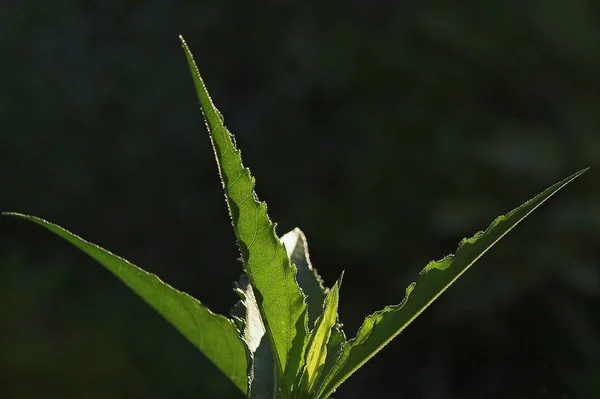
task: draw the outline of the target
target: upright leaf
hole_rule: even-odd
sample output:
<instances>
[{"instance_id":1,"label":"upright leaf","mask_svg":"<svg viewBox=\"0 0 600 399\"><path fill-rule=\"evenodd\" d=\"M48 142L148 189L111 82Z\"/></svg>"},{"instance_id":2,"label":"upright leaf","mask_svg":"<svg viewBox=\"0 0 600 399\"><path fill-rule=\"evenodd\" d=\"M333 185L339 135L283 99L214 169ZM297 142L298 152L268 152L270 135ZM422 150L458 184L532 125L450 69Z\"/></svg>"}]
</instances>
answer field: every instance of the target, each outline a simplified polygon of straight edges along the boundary
<instances>
[{"instance_id":1,"label":"upright leaf","mask_svg":"<svg viewBox=\"0 0 600 399\"><path fill-rule=\"evenodd\" d=\"M243 166L240 153L236 147L233 137L223 124L223 118L213 104L199 73L193 57L183 38L181 38L202 110L211 139L221 178L226 195L226 200L245 268L254 291L267 332L278 368L282 397L289 397L300 370L307 333L307 314L304 296L295 279L295 269L290 262L283 245L276 234L275 226L268 217L265 203L259 201L254 191L255 182L248 169Z\"/></svg>"},{"instance_id":2,"label":"upright leaf","mask_svg":"<svg viewBox=\"0 0 600 399\"><path fill-rule=\"evenodd\" d=\"M462 240L456 253L436 262L431 262L422 270L416 283L412 283L406 290L404 300L398 305L389 306L367 317L354 338L345 345L343 352L332 372L327 377L317 397L326 398L346 379L404 329L408 325L490 248L516 225L555 193L588 169L584 169L545 190L537 196L504 216L499 216L484 232L479 232L471 238Z\"/></svg>"},{"instance_id":3,"label":"upright leaf","mask_svg":"<svg viewBox=\"0 0 600 399\"><path fill-rule=\"evenodd\" d=\"M343 273L327 295L324 303L323 312L317 320L315 326L310 335L305 359L306 360L299 388L301 397L309 397L318 382L326 362L328 345L329 340L336 325L338 316L339 291L343 277Z\"/></svg>"},{"instance_id":4,"label":"upright leaf","mask_svg":"<svg viewBox=\"0 0 600 399\"><path fill-rule=\"evenodd\" d=\"M333 329L327 345L327 350L326 359L319 377L318 383L315 387L315 392L312 393L312 398L317 398L318 393L325 384L335 367L343 353L344 348L347 342L344 332L341 327L341 324L337 324Z\"/></svg>"},{"instance_id":5,"label":"upright leaf","mask_svg":"<svg viewBox=\"0 0 600 399\"><path fill-rule=\"evenodd\" d=\"M157 311L209 359L246 395L247 385L246 370L249 358L245 345L239 337L239 332L231 319L212 313L209 309L194 298L183 292L179 291L160 280L156 275L147 272L125 260L94 244L88 242L59 226L36 217L14 213L5 214L22 218L40 225L61 237L72 244L104 266Z\"/></svg>"},{"instance_id":6,"label":"upright leaf","mask_svg":"<svg viewBox=\"0 0 600 399\"><path fill-rule=\"evenodd\" d=\"M239 328L243 333L243 338L249 348L252 358L249 372L250 398L261 398L272 397L277 390L275 378L276 373L268 339L264 337L265 330L251 285L249 285L247 276L243 273L237 284L236 291L241 296L241 301L234 307L233 314L240 324ZM296 280L306 297L309 317L309 325L313 325L323 310L323 304L326 294L326 289L321 278L317 273L310 262L306 238L298 227L283 235L280 239L286 249L288 256L297 269L296 274ZM339 351L341 343L346 341L337 325L333 329L327 348L327 357L329 361L324 369L329 370L334 358Z\"/></svg>"},{"instance_id":7,"label":"upright leaf","mask_svg":"<svg viewBox=\"0 0 600 399\"><path fill-rule=\"evenodd\" d=\"M281 237L281 240L284 244L291 260L297 267L296 279L306 296L309 318L309 326L313 326L315 322L324 310L323 306L328 289L326 288L322 279L310 261L307 241L305 235L298 227ZM346 338L340 324L337 323L331 330L331 335L327 343L326 354L326 358L319 376L318 382L318 386L320 386L324 378L330 373L337 361L346 342Z\"/></svg>"},{"instance_id":8,"label":"upright leaf","mask_svg":"<svg viewBox=\"0 0 600 399\"><path fill-rule=\"evenodd\" d=\"M282 242L286 248L287 253L291 261L297 268L296 275L296 279L306 298L308 313L308 324L311 329L315 322L323 310L323 303L327 292L322 279L312 265L309 255L307 241L305 236L299 228L295 228L281 237Z\"/></svg>"}]
</instances>

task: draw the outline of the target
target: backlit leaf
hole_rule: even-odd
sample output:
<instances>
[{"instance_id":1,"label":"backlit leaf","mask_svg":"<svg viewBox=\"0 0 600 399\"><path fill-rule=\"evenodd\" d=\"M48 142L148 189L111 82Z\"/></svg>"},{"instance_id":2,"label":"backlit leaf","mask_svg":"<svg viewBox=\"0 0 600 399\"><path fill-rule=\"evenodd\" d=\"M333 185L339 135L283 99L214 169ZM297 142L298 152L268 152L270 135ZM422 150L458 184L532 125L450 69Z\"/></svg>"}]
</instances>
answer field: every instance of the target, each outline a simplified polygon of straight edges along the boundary
<instances>
[{"instance_id":1,"label":"backlit leaf","mask_svg":"<svg viewBox=\"0 0 600 399\"><path fill-rule=\"evenodd\" d=\"M281 241L285 246L289 257L291 261L297 268L296 279L300 287L305 294L308 310L308 324L311 329L315 322L323 310L323 304L327 290L320 276L310 262L306 237L298 227L281 237Z\"/></svg>"},{"instance_id":2,"label":"backlit leaf","mask_svg":"<svg viewBox=\"0 0 600 399\"><path fill-rule=\"evenodd\" d=\"M306 344L307 332L307 314L304 296L295 279L295 270L288 257L285 248L276 234L275 225L268 217L265 203L259 201L254 191L255 181L249 170L243 166L240 152L236 147L233 137L224 125L222 116L215 107L199 74L195 61L183 38L181 38L213 147L237 241L248 277L253 288L277 366L282 398L288 398L292 393L303 363L303 350Z\"/></svg>"},{"instance_id":3,"label":"backlit leaf","mask_svg":"<svg viewBox=\"0 0 600 399\"><path fill-rule=\"evenodd\" d=\"M316 321L315 326L310 335L306 355L306 360L299 388L300 394L307 398L314 389L323 371L327 356L328 343L331 335L337 323L338 314L337 312L339 300L339 291L343 277L343 273L327 295L324 303L323 312Z\"/></svg>"},{"instance_id":4,"label":"backlit leaf","mask_svg":"<svg viewBox=\"0 0 600 399\"><path fill-rule=\"evenodd\" d=\"M462 240L456 253L436 262L431 262L420 272L418 280L407 288L404 300L398 305L389 306L367 317L354 338L345 345L343 352L332 372L327 377L317 397L326 399L345 380L403 330L476 261L516 225L555 193L587 170L585 169L548 188L537 196L504 216L500 216L485 230L468 239Z\"/></svg>"},{"instance_id":5,"label":"backlit leaf","mask_svg":"<svg viewBox=\"0 0 600 399\"><path fill-rule=\"evenodd\" d=\"M5 214L25 219L42 226L66 240L97 261L109 270L147 303L151 306L178 330L198 349L218 367L243 393L247 393L247 382L246 371L249 360L248 353L245 346L233 321L221 315L212 313L209 309L193 297L170 286L162 281L155 275L147 272L125 260L94 244L88 242L57 225L36 217L14 213Z\"/></svg>"}]
</instances>

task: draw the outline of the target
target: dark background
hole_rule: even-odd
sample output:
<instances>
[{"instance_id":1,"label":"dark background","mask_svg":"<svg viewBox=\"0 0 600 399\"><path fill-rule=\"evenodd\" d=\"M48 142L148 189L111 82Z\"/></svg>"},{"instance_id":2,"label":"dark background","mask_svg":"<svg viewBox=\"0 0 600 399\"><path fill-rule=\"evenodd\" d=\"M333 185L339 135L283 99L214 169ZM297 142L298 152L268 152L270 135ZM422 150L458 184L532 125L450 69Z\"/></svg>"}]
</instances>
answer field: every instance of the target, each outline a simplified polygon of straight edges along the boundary
<instances>
[{"instance_id":1,"label":"dark background","mask_svg":"<svg viewBox=\"0 0 600 399\"><path fill-rule=\"evenodd\" d=\"M230 288L241 269L210 145L177 34L184 34L214 99L258 181L257 188L281 234L298 225L307 234L313 262L329 285L346 269L340 311L348 336L353 336L365 315L403 298L405 288L427 262L454 251L460 239L486 227L494 219L566 176L589 165L592 169L536 212L479 262L410 327L338 389L338 398L597 398L600 391L600 270L596 250L600 229L598 174L600 159L600 6L594 0L496 1L165 1L101 2L66 0L44 3L11 1L0 9L0 210L26 212L53 221L161 276L167 282L194 295L215 311L227 313L237 298ZM16 219L0 218L0 398L239 398L234 387L178 333L104 269L65 242L38 227Z\"/></svg>"}]
</instances>

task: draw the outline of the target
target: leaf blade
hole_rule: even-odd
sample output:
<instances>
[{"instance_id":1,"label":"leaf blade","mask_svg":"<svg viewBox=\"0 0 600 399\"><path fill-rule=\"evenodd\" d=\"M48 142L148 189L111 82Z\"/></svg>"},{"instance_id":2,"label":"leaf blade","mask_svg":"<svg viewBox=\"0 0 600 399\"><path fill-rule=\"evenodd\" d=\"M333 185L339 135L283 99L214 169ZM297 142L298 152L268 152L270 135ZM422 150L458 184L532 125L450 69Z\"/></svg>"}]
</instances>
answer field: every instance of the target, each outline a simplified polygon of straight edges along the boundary
<instances>
[{"instance_id":1,"label":"leaf blade","mask_svg":"<svg viewBox=\"0 0 600 399\"><path fill-rule=\"evenodd\" d=\"M337 324L338 314L339 291L343 277L343 272L338 280L326 296L322 313L317 320L314 328L310 334L306 357L306 361L300 385L301 395L309 396L314 390L315 385L317 384L325 366L327 355L328 345L332 332Z\"/></svg>"},{"instance_id":2,"label":"leaf blade","mask_svg":"<svg viewBox=\"0 0 600 399\"><path fill-rule=\"evenodd\" d=\"M324 285L323 280L311 263L309 255L307 241L305 235L298 227L281 236L281 240L285 247L289 258L296 267L296 279L299 285L306 297L308 316L308 322L309 328L313 327L315 322L321 314L323 308L323 304L327 293L327 289Z\"/></svg>"},{"instance_id":3,"label":"leaf blade","mask_svg":"<svg viewBox=\"0 0 600 399\"><path fill-rule=\"evenodd\" d=\"M241 301L237 303L233 310L233 314L241 323L240 330L244 332L243 337L252 355L251 368L248 372L250 388L249 398L260 398L273 397L273 393L277 391L276 382L276 371L268 339L262 339L265 333L264 327L252 288L245 273L243 273L237 283L235 291L240 295ZM306 237L298 227L281 236L280 239L286 249L289 258L296 267L296 281L306 296L308 311L309 325L313 325L323 310L323 303L327 294L323 281L310 262ZM327 345L327 361L323 371L330 371L341 346L346 341L340 329L336 326Z\"/></svg>"},{"instance_id":4,"label":"leaf blade","mask_svg":"<svg viewBox=\"0 0 600 399\"><path fill-rule=\"evenodd\" d=\"M254 191L255 181L249 170L243 166L240 151L236 147L234 138L223 123L223 118L212 102L189 48L181 36L180 36L212 143L234 230L247 274L253 287L259 307L269 338L276 363L283 397L291 395L302 363L303 349L306 342L307 330L307 316L304 296L295 279L295 267L291 264L284 247L276 233L275 226L268 217L265 203L259 201Z\"/></svg>"},{"instance_id":5,"label":"leaf blade","mask_svg":"<svg viewBox=\"0 0 600 399\"><path fill-rule=\"evenodd\" d=\"M249 358L246 348L239 336L239 332L232 321L224 316L213 313L204 305L193 297L166 284L155 275L144 270L100 247L87 241L63 228L38 217L16 213L2 213L9 216L13 216L30 221L43 227L64 239L88 255L106 268L152 307L172 325L212 362L245 394L247 393L247 383L246 370Z\"/></svg>"},{"instance_id":6,"label":"leaf blade","mask_svg":"<svg viewBox=\"0 0 600 399\"><path fill-rule=\"evenodd\" d=\"M431 262L422 270L416 283L412 283L406 290L406 294L401 304L389 306L368 316L359 329L356 336L345 345L343 352L332 372L328 375L317 397L326 399L344 381L395 337L435 300L477 260L521 221L548 199L566 185L585 172L586 168L551 186L535 197L503 216L497 217L486 230L479 232L469 239L463 239L454 255L450 255L437 262Z\"/></svg>"}]
</instances>

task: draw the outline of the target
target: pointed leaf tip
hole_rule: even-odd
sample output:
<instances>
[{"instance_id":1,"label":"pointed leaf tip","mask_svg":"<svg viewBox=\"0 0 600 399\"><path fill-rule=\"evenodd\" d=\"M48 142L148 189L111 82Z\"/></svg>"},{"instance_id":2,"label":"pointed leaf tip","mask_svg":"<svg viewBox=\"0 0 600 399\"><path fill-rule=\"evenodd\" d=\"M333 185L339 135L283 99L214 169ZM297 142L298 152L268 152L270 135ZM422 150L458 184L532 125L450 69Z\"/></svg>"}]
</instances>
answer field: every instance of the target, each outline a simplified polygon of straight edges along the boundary
<instances>
[{"instance_id":1,"label":"pointed leaf tip","mask_svg":"<svg viewBox=\"0 0 600 399\"><path fill-rule=\"evenodd\" d=\"M266 204L259 201L254 190L255 181L249 170L242 163L241 154L235 143L233 136L225 127L223 118L213 103L201 77L194 59L186 43L182 41L202 111L211 140L236 238L242 257L246 273L252 286L271 345L277 367L283 399L287 398L291 393L302 363L302 352L307 334L307 315L305 298L295 279L296 269L290 262L285 248L276 234L275 225L268 217Z\"/></svg>"},{"instance_id":2,"label":"pointed leaf tip","mask_svg":"<svg viewBox=\"0 0 600 399\"><path fill-rule=\"evenodd\" d=\"M43 227L64 239L88 255L106 268L159 313L209 359L244 393L248 391L246 371L249 359L245 346L239 336L239 332L232 320L212 312L204 305L186 293L179 291L162 281L155 275L147 272L124 259L98 246L87 241L59 226L37 217L12 212L8 212L3 215L13 216L27 220Z\"/></svg>"},{"instance_id":3,"label":"pointed leaf tip","mask_svg":"<svg viewBox=\"0 0 600 399\"><path fill-rule=\"evenodd\" d=\"M301 379L300 388L302 395L308 396L310 393L314 392L323 374L328 354L328 345L331 336L336 326L338 318L339 293L344 273L343 271L339 278L327 295L324 302L322 313L316 321L315 326L310 335L306 355L306 361Z\"/></svg>"},{"instance_id":4,"label":"pointed leaf tip","mask_svg":"<svg viewBox=\"0 0 600 399\"><path fill-rule=\"evenodd\" d=\"M430 262L419 274L417 282L410 284L401 303L387 307L368 316L354 338L345 345L341 356L319 390L318 398L326 398L344 381L402 331L470 267L475 262L521 221L562 188L589 169L586 168L551 186L535 197L503 216L496 218L486 230L476 233L473 237L462 240L455 254L447 256L441 260Z\"/></svg>"}]
</instances>

